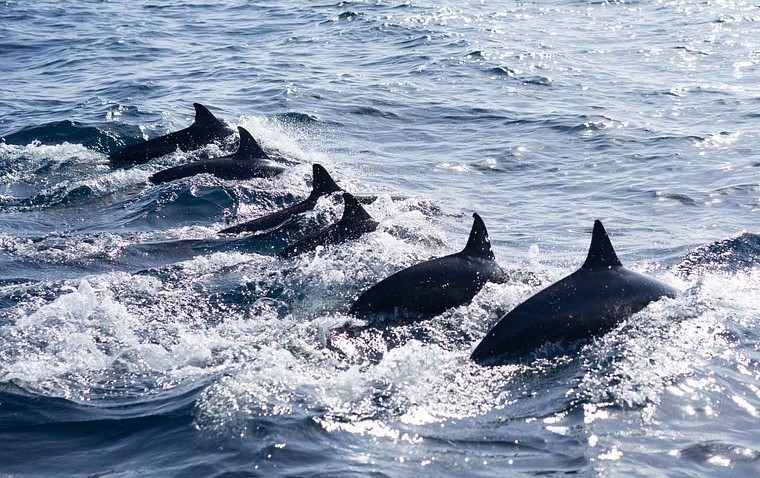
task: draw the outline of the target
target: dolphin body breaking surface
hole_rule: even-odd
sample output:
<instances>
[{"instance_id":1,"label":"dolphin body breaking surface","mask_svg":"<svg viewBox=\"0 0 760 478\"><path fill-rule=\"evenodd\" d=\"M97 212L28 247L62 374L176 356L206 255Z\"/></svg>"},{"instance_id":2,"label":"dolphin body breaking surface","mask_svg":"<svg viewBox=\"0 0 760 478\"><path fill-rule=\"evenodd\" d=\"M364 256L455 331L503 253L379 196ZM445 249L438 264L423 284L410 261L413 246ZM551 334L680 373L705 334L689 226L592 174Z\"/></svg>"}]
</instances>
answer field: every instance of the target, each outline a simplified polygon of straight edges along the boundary
<instances>
[{"instance_id":1,"label":"dolphin body breaking surface","mask_svg":"<svg viewBox=\"0 0 760 478\"><path fill-rule=\"evenodd\" d=\"M339 244L351 240L357 239L362 235L376 230L378 222L373 219L350 193L343 192L344 210L341 218L338 222L300 240L280 251L277 255L282 258L289 258L315 249L319 246L323 246L331 244Z\"/></svg>"},{"instance_id":2,"label":"dolphin body breaking surface","mask_svg":"<svg viewBox=\"0 0 760 478\"><path fill-rule=\"evenodd\" d=\"M248 131L241 127L238 127L240 142L238 151L232 155L202 160L166 169L158 172L150 177L150 181L155 184L159 184L182 178L205 173L228 180L272 177L284 171L285 167L271 160Z\"/></svg>"},{"instance_id":3,"label":"dolphin body breaking surface","mask_svg":"<svg viewBox=\"0 0 760 478\"><path fill-rule=\"evenodd\" d=\"M204 106L198 103L194 103L195 113L195 119L192 125L182 130L132 145L126 147L111 154L108 159L112 168L146 163L151 160L171 153L179 149L187 151L199 148L216 141L220 141L232 134L234 131L217 118Z\"/></svg>"},{"instance_id":4,"label":"dolphin body breaking surface","mask_svg":"<svg viewBox=\"0 0 760 478\"><path fill-rule=\"evenodd\" d=\"M384 279L361 294L350 309L350 314L364 318L372 317L371 325L379 325L406 319L413 314L434 316L442 313L448 309L469 303L487 282L499 283L506 281L507 275L496 262L485 225L480 216L475 212L474 220L467 244L460 252L420 263L400 271Z\"/></svg>"},{"instance_id":5,"label":"dolphin body breaking surface","mask_svg":"<svg viewBox=\"0 0 760 478\"><path fill-rule=\"evenodd\" d=\"M325 168L318 164L313 164L313 170L312 191L308 197L302 201L268 215L257 218L219 231L219 234L237 234L243 232L250 232L254 233L269 230L282 225L294 218L296 216L314 208L319 198L325 196L341 191L341 189L331 177Z\"/></svg>"},{"instance_id":6,"label":"dolphin body breaking surface","mask_svg":"<svg viewBox=\"0 0 760 478\"><path fill-rule=\"evenodd\" d=\"M547 342L572 341L601 334L610 330L621 321L662 297L675 298L679 292L663 282L625 268L617 257L602 223L597 220L594 224L592 239L587 259L579 270L537 293L505 315L486 335L471 354L471 359L479 363L488 362L502 356L527 352Z\"/></svg>"}]
</instances>

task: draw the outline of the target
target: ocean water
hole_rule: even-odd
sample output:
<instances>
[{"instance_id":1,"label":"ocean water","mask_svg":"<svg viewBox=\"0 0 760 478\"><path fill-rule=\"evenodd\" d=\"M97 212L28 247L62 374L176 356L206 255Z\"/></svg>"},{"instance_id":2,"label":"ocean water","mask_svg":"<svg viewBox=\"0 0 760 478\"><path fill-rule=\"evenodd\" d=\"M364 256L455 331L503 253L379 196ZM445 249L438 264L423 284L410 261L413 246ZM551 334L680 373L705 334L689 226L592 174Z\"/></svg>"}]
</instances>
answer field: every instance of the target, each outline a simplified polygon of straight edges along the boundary
<instances>
[{"instance_id":1,"label":"ocean water","mask_svg":"<svg viewBox=\"0 0 760 478\"><path fill-rule=\"evenodd\" d=\"M217 2L10 1L0 3L0 459L1 476L249 476L280 477L597 476L740 477L760 475L760 229L760 8L752 2L671 0L504 2L472 1ZM655 302L600 338L572 344L550 344L511 364L477 367L467 357L491 326L512 307L582 264L596 218L603 220L622 262L684 291L679 298ZM338 335L354 296L395 270L463 248L474 211L484 217L499 264L512 272L509 283L486 286L472 303L384 336L368 331L351 338ZM192 122L192 102L201 102L229 124L246 126L268 151L295 164L278 178L230 182L203 175L153 187L146 179L157 170L234 149L233 143L173 154L130 169L109 169L106 155L128 144L187 127ZM312 162L323 164L346 190L377 199L366 207L381 227L362 239L284 261L269 254L289 241L281 234L220 240L217 230L274 210L307 194ZM306 223L312 228L336 219L343 206L324 199Z\"/></svg>"}]
</instances>

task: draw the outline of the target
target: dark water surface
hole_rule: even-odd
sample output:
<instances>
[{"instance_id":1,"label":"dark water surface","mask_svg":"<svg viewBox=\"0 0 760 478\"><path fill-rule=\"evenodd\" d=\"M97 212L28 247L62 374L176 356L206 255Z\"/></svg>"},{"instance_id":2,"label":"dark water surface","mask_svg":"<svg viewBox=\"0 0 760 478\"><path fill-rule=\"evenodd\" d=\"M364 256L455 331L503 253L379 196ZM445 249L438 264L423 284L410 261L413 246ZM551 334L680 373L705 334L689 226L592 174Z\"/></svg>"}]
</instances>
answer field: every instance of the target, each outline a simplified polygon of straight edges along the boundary
<instances>
[{"instance_id":1,"label":"dark water surface","mask_svg":"<svg viewBox=\"0 0 760 478\"><path fill-rule=\"evenodd\" d=\"M748 1L454 2L173 2L0 2L0 397L0 476L255 476L275 477L424 476L752 476L760 474L760 229L760 7ZM468 355L491 326L517 303L582 264L595 218L604 220L623 263L684 291L681 297L652 304L603 337L582 343L549 345L515 363L487 369L468 362ZM392 340L371 332L336 339L354 297L371 284L408 265L463 248L474 211L487 223L499 264L513 272L513 281L485 287L472 303L418 325L398 328ZM248 128L267 151L297 163L279 178L229 182L204 175L152 187L147 178L160 169L234 149L232 141L190 153L178 152L131 169L109 170L106 155L126 145L188 126L196 100L230 124ZM379 196L367 209L381 224L376 232L349 243L286 261L269 254L293 239L284 232L254 237L220 238L215 231L281 207L307 194L312 163L321 162L348 191ZM327 223L339 215L343 206L326 198L305 224Z\"/></svg>"}]
</instances>

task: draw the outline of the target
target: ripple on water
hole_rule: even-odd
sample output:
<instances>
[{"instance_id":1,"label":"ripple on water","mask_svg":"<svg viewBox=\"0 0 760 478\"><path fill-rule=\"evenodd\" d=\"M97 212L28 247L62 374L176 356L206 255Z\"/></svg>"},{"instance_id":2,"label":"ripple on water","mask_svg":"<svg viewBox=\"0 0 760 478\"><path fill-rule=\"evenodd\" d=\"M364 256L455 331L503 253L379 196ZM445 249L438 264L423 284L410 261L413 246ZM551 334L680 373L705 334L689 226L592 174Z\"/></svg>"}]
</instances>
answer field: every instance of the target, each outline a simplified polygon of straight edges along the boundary
<instances>
[{"instance_id":1,"label":"ripple on water","mask_svg":"<svg viewBox=\"0 0 760 478\"><path fill-rule=\"evenodd\" d=\"M0 272L0 474L95 475L425 476L488 476L549 474L752 476L758 475L758 353L757 182L756 5L738 2L411 3L330 2L312 7L285 2L227 5L194 2L135 6L114 2L57 4L8 2L0 9L4 71L0 116ZM467 358L477 342L504 313L572 268L588 250L588 226L595 217L607 217L619 227L620 250L646 261L633 265L683 290L681 298L657 301L602 337L571 344L549 344L513 363L491 368L475 367ZM345 314L357 294L376 281L410 264L461 249L472 210L485 211L498 262L514 273L510 283L486 286L472 303L411 327L347 334L363 324ZM132 169L110 170L105 155L120 147L188 126L193 100L210 104L230 125L248 128L267 151L292 167L273 180L223 181L204 175L153 188L146 179L160 169L235 150L235 139L190 153L179 151ZM324 200L294 228L261 237L218 238L218 229L274 210L309 193L313 162L322 163L350 192L382 191L366 208L381 222L378 230L358 240L282 262L269 255L295 235L337 218L341 201Z\"/></svg>"}]
</instances>

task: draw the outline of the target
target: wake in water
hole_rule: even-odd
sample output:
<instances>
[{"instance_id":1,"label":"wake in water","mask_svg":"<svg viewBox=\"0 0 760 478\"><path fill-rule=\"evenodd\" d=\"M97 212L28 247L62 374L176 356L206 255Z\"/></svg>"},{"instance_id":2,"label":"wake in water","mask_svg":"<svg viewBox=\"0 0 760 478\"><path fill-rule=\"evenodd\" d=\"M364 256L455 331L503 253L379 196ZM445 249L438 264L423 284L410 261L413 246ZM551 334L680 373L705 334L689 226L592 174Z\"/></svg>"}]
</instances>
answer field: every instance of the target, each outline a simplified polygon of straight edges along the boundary
<instances>
[{"instance_id":1,"label":"wake in water","mask_svg":"<svg viewBox=\"0 0 760 478\"><path fill-rule=\"evenodd\" d=\"M202 3L158 4L7 2L0 12L5 73L0 117L0 474L60 476L534 476L538 474L753 476L760 474L758 304L757 176L756 7L740 2L570 2L541 3L407 2L343 2L318 5ZM681 291L679 297L653 302L600 335L572 342L546 342L500 366L480 367L468 357L504 315L581 266L595 217L603 220L623 264ZM413 266L460 253L470 232L472 210L482 214L504 282L484 284L470 300L423 320L376 328L350 313L353 303L374 285ZM242 126L285 171L273 177L233 181L202 173L151 186L150 178L163 171L233 154L241 148L235 133L191 150L177 147L145 163L114 170L107 157L119 149L188 128L195 120L187 98L203 98L232 131ZM353 240L282 259L273 256L304 236L337 222L345 210L338 189L354 194L378 228ZM336 190L321 195L284 224L236 235L217 234L296 205L312 192L313 163L335 174Z\"/></svg>"}]
</instances>

